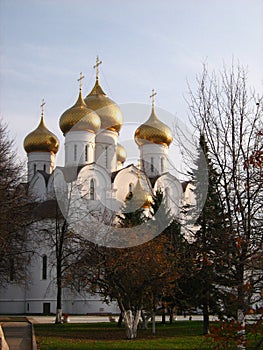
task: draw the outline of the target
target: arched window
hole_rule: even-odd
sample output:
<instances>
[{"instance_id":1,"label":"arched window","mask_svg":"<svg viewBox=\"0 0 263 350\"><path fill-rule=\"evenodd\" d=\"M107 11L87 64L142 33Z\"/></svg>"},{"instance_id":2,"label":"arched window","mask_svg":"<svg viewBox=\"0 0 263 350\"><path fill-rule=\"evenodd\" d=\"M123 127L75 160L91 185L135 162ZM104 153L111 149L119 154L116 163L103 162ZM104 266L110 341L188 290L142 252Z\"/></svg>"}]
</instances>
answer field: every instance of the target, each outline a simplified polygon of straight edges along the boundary
<instances>
[{"instance_id":1,"label":"arched window","mask_svg":"<svg viewBox=\"0 0 263 350\"><path fill-rule=\"evenodd\" d=\"M133 183L129 183L129 192L133 192Z\"/></svg>"},{"instance_id":2,"label":"arched window","mask_svg":"<svg viewBox=\"0 0 263 350\"><path fill-rule=\"evenodd\" d=\"M88 161L88 145L85 145L85 161Z\"/></svg>"},{"instance_id":3,"label":"arched window","mask_svg":"<svg viewBox=\"0 0 263 350\"><path fill-rule=\"evenodd\" d=\"M9 263L10 263L9 269L10 267L9 273L9 277L10 281L14 281L15 273L15 267L14 260L15 259L11 258Z\"/></svg>"},{"instance_id":4,"label":"arched window","mask_svg":"<svg viewBox=\"0 0 263 350\"><path fill-rule=\"evenodd\" d=\"M105 167L107 170L108 166L108 146L106 146L105 149Z\"/></svg>"},{"instance_id":5,"label":"arched window","mask_svg":"<svg viewBox=\"0 0 263 350\"><path fill-rule=\"evenodd\" d=\"M77 146L75 143L74 148L74 161L78 160L77 159Z\"/></svg>"},{"instance_id":6,"label":"arched window","mask_svg":"<svg viewBox=\"0 0 263 350\"><path fill-rule=\"evenodd\" d=\"M151 172L154 172L154 159L155 158L151 157Z\"/></svg>"},{"instance_id":7,"label":"arched window","mask_svg":"<svg viewBox=\"0 0 263 350\"><path fill-rule=\"evenodd\" d=\"M42 257L42 279L45 280L47 279L47 257L48 256L44 255Z\"/></svg>"},{"instance_id":8,"label":"arched window","mask_svg":"<svg viewBox=\"0 0 263 350\"><path fill-rule=\"evenodd\" d=\"M94 179L91 179L90 182L90 198L91 200L95 200L95 186Z\"/></svg>"}]
</instances>

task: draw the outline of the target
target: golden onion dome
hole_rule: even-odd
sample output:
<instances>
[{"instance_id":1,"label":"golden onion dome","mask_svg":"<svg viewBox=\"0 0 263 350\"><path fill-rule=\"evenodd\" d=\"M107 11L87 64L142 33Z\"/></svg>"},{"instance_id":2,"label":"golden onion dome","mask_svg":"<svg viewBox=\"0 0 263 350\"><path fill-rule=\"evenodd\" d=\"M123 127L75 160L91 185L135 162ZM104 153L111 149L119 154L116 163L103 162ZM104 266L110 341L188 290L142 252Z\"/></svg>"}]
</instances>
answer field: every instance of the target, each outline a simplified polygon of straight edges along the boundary
<instances>
[{"instance_id":1,"label":"golden onion dome","mask_svg":"<svg viewBox=\"0 0 263 350\"><path fill-rule=\"evenodd\" d=\"M150 208L152 201L152 196L148 193L146 189L143 188L140 178L138 178L138 180L135 186L133 191L127 195L126 199L129 199L131 202L132 206L133 206L137 209L142 208L147 209L145 208Z\"/></svg>"},{"instance_id":2,"label":"golden onion dome","mask_svg":"<svg viewBox=\"0 0 263 350\"><path fill-rule=\"evenodd\" d=\"M79 95L77 100L75 104L61 115L59 124L62 131L64 135L68 132L73 128L74 131L89 131L95 133L100 129L101 123L100 119L97 113L87 107L87 106L83 99L81 88L79 94Z\"/></svg>"},{"instance_id":3,"label":"golden onion dome","mask_svg":"<svg viewBox=\"0 0 263 350\"><path fill-rule=\"evenodd\" d=\"M40 122L37 128L29 134L28 134L24 140L24 148L27 153L36 152L50 152L56 154L59 148L59 141L57 137L50 131L47 128L44 121L44 117L43 113L42 113Z\"/></svg>"},{"instance_id":4,"label":"golden onion dome","mask_svg":"<svg viewBox=\"0 0 263 350\"><path fill-rule=\"evenodd\" d=\"M154 108L152 108L152 112L148 120L143 124L136 129L135 134L135 140L138 146L140 146L147 143L151 143L162 144L168 147L171 143L173 138L171 129L165 124L159 120L154 110Z\"/></svg>"},{"instance_id":5,"label":"golden onion dome","mask_svg":"<svg viewBox=\"0 0 263 350\"><path fill-rule=\"evenodd\" d=\"M124 163L127 157L126 151L124 147L118 143L117 146L117 161L123 163Z\"/></svg>"},{"instance_id":6,"label":"golden onion dome","mask_svg":"<svg viewBox=\"0 0 263 350\"><path fill-rule=\"evenodd\" d=\"M94 86L91 92L86 96L85 101L87 107L96 112L99 116L101 120L101 128L111 130L119 133L122 125L122 120L123 120L121 111L118 105L107 96L101 87L99 83L98 77L96 77L96 81Z\"/></svg>"}]
</instances>

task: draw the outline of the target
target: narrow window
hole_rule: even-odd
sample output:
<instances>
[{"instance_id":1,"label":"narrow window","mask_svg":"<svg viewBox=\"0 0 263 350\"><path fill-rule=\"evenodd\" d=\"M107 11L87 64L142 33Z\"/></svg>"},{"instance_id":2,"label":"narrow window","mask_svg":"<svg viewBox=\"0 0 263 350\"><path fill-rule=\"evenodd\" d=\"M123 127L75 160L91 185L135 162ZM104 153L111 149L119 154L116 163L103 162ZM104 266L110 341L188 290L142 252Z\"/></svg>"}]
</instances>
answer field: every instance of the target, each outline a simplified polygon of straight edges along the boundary
<instances>
[{"instance_id":1,"label":"narrow window","mask_svg":"<svg viewBox=\"0 0 263 350\"><path fill-rule=\"evenodd\" d=\"M151 172L154 172L154 159L155 158L151 157Z\"/></svg>"},{"instance_id":2,"label":"narrow window","mask_svg":"<svg viewBox=\"0 0 263 350\"><path fill-rule=\"evenodd\" d=\"M74 161L78 160L77 159L77 145L74 145Z\"/></svg>"},{"instance_id":3,"label":"narrow window","mask_svg":"<svg viewBox=\"0 0 263 350\"><path fill-rule=\"evenodd\" d=\"M34 164L34 174L36 174L36 164Z\"/></svg>"},{"instance_id":4,"label":"narrow window","mask_svg":"<svg viewBox=\"0 0 263 350\"><path fill-rule=\"evenodd\" d=\"M42 279L45 280L47 279L47 256L45 255L43 255L42 260Z\"/></svg>"},{"instance_id":5,"label":"narrow window","mask_svg":"<svg viewBox=\"0 0 263 350\"><path fill-rule=\"evenodd\" d=\"M93 200L95 199L95 188L94 179L91 179L90 182L90 199Z\"/></svg>"},{"instance_id":6,"label":"narrow window","mask_svg":"<svg viewBox=\"0 0 263 350\"><path fill-rule=\"evenodd\" d=\"M30 306L29 308L29 303L27 303L27 312L29 312Z\"/></svg>"},{"instance_id":7,"label":"narrow window","mask_svg":"<svg viewBox=\"0 0 263 350\"><path fill-rule=\"evenodd\" d=\"M105 167L107 170L108 166L108 148L106 145L105 150Z\"/></svg>"},{"instance_id":8,"label":"narrow window","mask_svg":"<svg viewBox=\"0 0 263 350\"><path fill-rule=\"evenodd\" d=\"M85 148L85 161L88 161L88 145L86 145Z\"/></svg>"},{"instance_id":9,"label":"narrow window","mask_svg":"<svg viewBox=\"0 0 263 350\"><path fill-rule=\"evenodd\" d=\"M15 271L14 260L12 257L10 260L10 272L9 270L10 274L9 275L10 281L14 281Z\"/></svg>"},{"instance_id":10,"label":"narrow window","mask_svg":"<svg viewBox=\"0 0 263 350\"><path fill-rule=\"evenodd\" d=\"M161 173L165 172L164 171L164 159L162 156L161 161Z\"/></svg>"},{"instance_id":11,"label":"narrow window","mask_svg":"<svg viewBox=\"0 0 263 350\"><path fill-rule=\"evenodd\" d=\"M133 183L129 183L129 192L132 192L133 190Z\"/></svg>"},{"instance_id":12,"label":"narrow window","mask_svg":"<svg viewBox=\"0 0 263 350\"><path fill-rule=\"evenodd\" d=\"M46 171L46 164L44 164L43 169L45 173Z\"/></svg>"}]
</instances>

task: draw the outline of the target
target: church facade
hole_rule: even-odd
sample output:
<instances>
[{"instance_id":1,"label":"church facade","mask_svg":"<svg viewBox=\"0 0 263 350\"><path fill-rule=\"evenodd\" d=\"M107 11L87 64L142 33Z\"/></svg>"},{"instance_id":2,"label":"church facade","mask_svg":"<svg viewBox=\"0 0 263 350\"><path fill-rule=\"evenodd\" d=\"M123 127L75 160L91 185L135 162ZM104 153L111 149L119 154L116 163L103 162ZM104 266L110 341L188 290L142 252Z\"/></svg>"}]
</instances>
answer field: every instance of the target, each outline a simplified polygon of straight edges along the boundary
<instances>
[{"instance_id":1,"label":"church facade","mask_svg":"<svg viewBox=\"0 0 263 350\"><path fill-rule=\"evenodd\" d=\"M173 138L171 129L158 118L154 106L154 92L152 96L152 108L147 119L135 130L134 139L139 149L140 155L139 164L125 164L126 158L126 150L117 142L123 122L123 118L121 110L117 104L109 98L100 85L98 67L101 62L97 59L95 84L89 93L84 99L82 92L82 74L79 80L80 84L79 93L75 104L64 112L59 119L59 125L64 137L64 150L59 144L58 138L47 128L44 118L44 103L42 103L42 110L40 122L36 129L27 135L24 141L24 148L27 154L28 178L28 191L36 202L45 204L47 211L53 210L48 205L53 201L59 202L58 198L65 188L68 194L69 184L75 183L75 189L74 195L81 199L85 198L85 204L90 209L88 220L97 220L107 226L116 224L116 215L121 211L128 195L132 194L138 206L143 208L150 215L149 210L152 198L157 190L161 189L166 196L166 200L174 215L180 217L180 207L186 193L181 182L173 175L168 172L169 148ZM32 225L35 241L31 243L35 252L29 264L29 279L22 284L17 285L11 281L4 289L0 290L0 313L42 313L47 314L56 312L56 300L55 267L50 250L49 242L39 241L43 231L54 224L54 216L45 215ZM62 297L63 311L72 314L117 312L116 305L112 304L108 305L103 303L98 296L85 293L77 293L68 288L64 288ZM56 155L59 149L65 154L65 163L63 167L56 167ZM75 205L73 212L77 211L78 205ZM63 204L60 208L63 215ZM77 228L81 226L78 220ZM104 235L102 230L99 235Z\"/></svg>"}]
</instances>

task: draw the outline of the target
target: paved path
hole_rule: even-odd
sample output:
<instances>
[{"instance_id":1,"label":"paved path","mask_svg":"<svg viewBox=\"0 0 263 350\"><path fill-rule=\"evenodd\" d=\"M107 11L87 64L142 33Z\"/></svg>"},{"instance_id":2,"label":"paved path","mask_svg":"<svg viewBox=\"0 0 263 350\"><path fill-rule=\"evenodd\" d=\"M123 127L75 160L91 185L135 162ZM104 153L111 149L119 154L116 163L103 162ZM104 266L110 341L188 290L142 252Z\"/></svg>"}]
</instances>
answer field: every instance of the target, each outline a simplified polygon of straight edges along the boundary
<instances>
[{"instance_id":1,"label":"paved path","mask_svg":"<svg viewBox=\"0 0 263 350\"><path fill-rule=\"evenodd\" d=\"M4 322L2 325L6 340L9 346L10 350L31 350L32 348L31 330L31 326L28 322L24 321L20 322L10 321L8 322Z\"/></svg>"}]
</instances>

